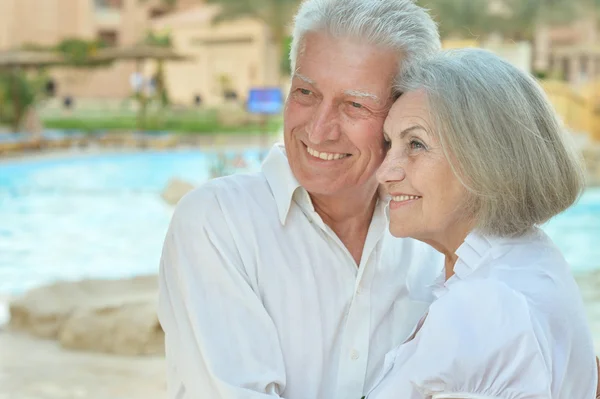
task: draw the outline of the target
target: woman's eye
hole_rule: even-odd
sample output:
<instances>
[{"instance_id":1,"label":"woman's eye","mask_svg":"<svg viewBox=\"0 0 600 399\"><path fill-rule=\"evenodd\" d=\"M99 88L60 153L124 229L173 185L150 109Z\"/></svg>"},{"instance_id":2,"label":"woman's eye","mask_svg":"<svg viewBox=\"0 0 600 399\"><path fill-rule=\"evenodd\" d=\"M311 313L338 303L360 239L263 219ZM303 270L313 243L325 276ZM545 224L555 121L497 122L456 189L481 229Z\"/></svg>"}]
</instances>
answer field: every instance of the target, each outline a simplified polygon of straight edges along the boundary
<instances>
[{"instance_id":1,"label":"woman's eye","mask_svg":"<svg viewBox=\"0 0 600 399\"><path fill-rule=\"evenodd\" d=\"M410 141L410 148L414 150L425 149L425 148L424 144L419 141L415 140L411 140L413 141Z\"/></svg>"}]
</instances>

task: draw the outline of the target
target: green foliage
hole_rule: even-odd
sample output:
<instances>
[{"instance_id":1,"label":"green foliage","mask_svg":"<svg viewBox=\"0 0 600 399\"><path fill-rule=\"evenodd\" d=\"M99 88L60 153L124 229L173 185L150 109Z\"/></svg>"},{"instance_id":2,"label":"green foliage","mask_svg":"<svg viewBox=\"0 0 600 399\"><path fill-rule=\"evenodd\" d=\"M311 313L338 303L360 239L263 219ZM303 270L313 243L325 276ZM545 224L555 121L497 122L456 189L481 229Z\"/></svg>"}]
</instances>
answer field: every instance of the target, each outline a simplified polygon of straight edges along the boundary
<instances>
[{"instance_id":1,"label":"green foliage","mask_svg":"<svg viewBox=\"0 0 600 399\"><path fill-rule=\"evenodd\" d=\"M0 73L0 123L9 124L15 132L19 125L19 123L27 108L34 104L36 95L36 82L32 79L27 77L26 73L19 71L13 71L9 72L4 72Z\"/></svg>"},{"instance_id":2,"label":"green foliage","mask_svg":"<svg viewBox=\"0 0 600 399\"><path fill-rule=\"evenodd\" d=\"M543 80L548 78L548 73L547 71L539 70L534 70L533 73L533 75L536 79Z\"/></svg>"},{"instance_id":3,"label":"green foliage","mask_svg":"<svg viewBox=\"0 0 600 399\"><path fill-rule=\"evenodd\" d=\"M292 38L293 37L289 36L284 39L282 47L282 53L280 65L280 72L285 75L291 75L290 55L291 49Z\"/></svg>"},{"instance_id":4,"label":"green foliage","mask_svg":"<svg viewBox=\"0 0 600 399\"><path fill-rule=\"evenodd\" d=\"M439 25L442 37L479 38L485 39L485 37L493 33L502 34L506 39L517 40L532 40L536 27L541 23L550 25L568 23L581 16L583 11L582 4L593 0L499 0L495 3L485 0L418 0L419 5L429 8Z\"/></svg>"},{"instance_id":5,"label":"green foliage","mask_svg":"<svg viewBox=\"0 0 600 399\"><path fill-rule=\"evenodd\" d=\"M550 25L563 24L571 22L581 16L579 6L580 2L571 0L503 0L504 5L510 12L501 21L500 27L499 31L506 37L517 40L533 40L536 26L541 23Z\"/></svg>"},{"instance_id":6,"label":"green foliage","mask_svg":"<svg viewBox=\"0 0 600 399\"><path fill-rule=\"evenodd\" d=\"M161 47L165 48L169 48L172 46L172 42L171 35L167 32L162 32L148 31L144 40L144 44L151 46Z\"/></svg>"},{"instance_id":7,"label":"green foliage","mask_svg":"<svg viewBox=\"0 0 600 399\"><path fill-rule=\"evenodd\" d=\"M496 20L488 11L489 0L418 0L419 5L429 9L431 14L439 25L440 33L443 38L449 37L472 38L477 38L488 33L493 26L496 25Z\"/></svg>"},{"instance_id":8,"label":"green foliage","mask_svg":"<svg viewBox=\"0 0 600 399\"><path fill-rule=\"evenodd\" d=\"M253 134L260 133L263 129L259 123L251 122L238 126L225 126L219 123L215 110L191 111L183 113L169 113L161 118L155 114L149 115L144 124L145 131L160 131L165 130L178 133L201 134L227 133L234 134ZM44 125L49 128L71 130L79 130L87 132L110 130L136 130L138 121L135 115L110 114L100 116L73 115L68 117L60 116L47 116L43 118ZM267 126L267 132L276 133L281 126L281 118L271 118Z\"/></svg>"},{"instance_id":9,"label":"green foliage","mask_svg":"<svg viewBox=\"0 0 600 399\"><path fill-rule=\"evenodd\" d=\"M177 4L177 0L160 0L161 4L168 7L173 7ZM142 3L145 3L149 0L138 0ZM200 5L200 0L198 0L198 1Z\"/></svg>"},{"instance_id":10,"label":"green foliage","mask_svg":"<svg viewBox=\"0 0 600 399\"><path fill-rule=\"evenodd\" d=\"M100 62L93 59L94 55L98 49L106 47L104 43L100 41L90 41L74 38L62 40L54 49L63 55L70 66L79 67L87 67L102 66L106 64L106 62Z\"/></svg>"}]
</instances>

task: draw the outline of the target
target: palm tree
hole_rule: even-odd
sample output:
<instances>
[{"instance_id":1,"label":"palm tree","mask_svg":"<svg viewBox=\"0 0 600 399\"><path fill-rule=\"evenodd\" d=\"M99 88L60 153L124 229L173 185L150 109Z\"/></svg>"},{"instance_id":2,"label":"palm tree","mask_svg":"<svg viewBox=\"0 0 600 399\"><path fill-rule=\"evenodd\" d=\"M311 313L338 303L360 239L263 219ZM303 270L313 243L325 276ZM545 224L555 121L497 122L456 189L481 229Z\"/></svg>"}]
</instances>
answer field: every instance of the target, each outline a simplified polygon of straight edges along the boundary
<instances>
[{"instance_id":1,"label":"palm tree","mask_svg":"<svg viewBox=\"0 0 600 399\"><path fill-rule=\"evenodd\" d=\"M581 9L581 3L596 1L600 4L600 0L497 0L493 1L485 0L419 0L420 5L430 9L433 16L438 20L442 37L469 37L484 38L493 33L500 33L506 39L518 41L532 41L537 26L541 24L559 24L572 21Z\"/></svg>"},{"instance_id":2,"label":"palm tree","mask_svg":"<svg viewBox=\"0 0 600 399\"><path fill-rule=\"evenodd\" d=\"M494 15L489 12L489 0L419 0L418 4L429 10L434 19L438 22L441 36L444 38L478 38L487 36L496 24L496 19Z\"/></svg>"},{"instance_id":3,"label":"palm tree","mask_svg":"<svg viewBox=\"0 0 600 399\"><path fill-rule=\"evenodd\" d=\"M507 12L503 17L499 25L501 33L507 38L514 40L532 41L534 36L536 27L540 25L551 25L562 24L570 22L577 18L581 10L579 2L571 0L499 0Z\"/></svg>"}]
</instances>

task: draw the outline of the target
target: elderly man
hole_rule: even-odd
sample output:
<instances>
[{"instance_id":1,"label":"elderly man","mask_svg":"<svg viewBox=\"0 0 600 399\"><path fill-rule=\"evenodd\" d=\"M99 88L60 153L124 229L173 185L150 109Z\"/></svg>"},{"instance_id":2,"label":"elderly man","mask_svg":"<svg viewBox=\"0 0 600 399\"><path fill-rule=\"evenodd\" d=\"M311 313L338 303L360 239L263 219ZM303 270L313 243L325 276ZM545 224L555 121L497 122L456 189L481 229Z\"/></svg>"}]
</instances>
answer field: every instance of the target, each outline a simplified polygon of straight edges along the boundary
<instances>
[{"instance_id":1,"label":"elderly man","mask_svg":"<svg viewBox=\"0 0 600 399\"><path fill-rule=\"evenodd\" d=\"M387 231L386 202L379 199L375 172L384 158L382 125L393 100L392 83L405 64L439 50L440 44L437 29L429 15L410 0L306 0L296 16L291 59L294 74L284 116L285 147L275 145L258 173L238 175L212 180L185 197L177 206L165 241L160 272L159 318L166 334L169 398L202 399L268 398L307 399L323 398L358 399L373 386L384 363L385 354L408 337L433 298L429 287L443 267L441 256L429 247L410 239L393 239Z\"/></svg>"}]
</instances>

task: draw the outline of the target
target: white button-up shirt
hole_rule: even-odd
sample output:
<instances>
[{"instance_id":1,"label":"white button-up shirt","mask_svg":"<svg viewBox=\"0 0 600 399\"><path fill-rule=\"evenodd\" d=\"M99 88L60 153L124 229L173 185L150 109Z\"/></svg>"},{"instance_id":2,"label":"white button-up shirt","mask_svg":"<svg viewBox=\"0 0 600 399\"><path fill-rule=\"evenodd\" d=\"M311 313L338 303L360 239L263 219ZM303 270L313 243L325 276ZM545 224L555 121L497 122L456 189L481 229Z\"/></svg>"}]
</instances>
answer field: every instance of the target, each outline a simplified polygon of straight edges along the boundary
<instances>
[{"instance_id":1,"label":"white button-up shirt","mask_svg":"<svg viewBox=\"0 0 600 399\"><path fill-rule=\"evenodd\" d=\"M160 270L159 318L166 335L169 398L220 399L281 397L291 399L358 399L372 387L382 367L385 354L406 339L433 299L432 285L443 266L442 256L426 245L411 239L397 239L389 235L384 200L377 204L358 267L346 247L314 210L309 196L293 176L282 146L275 146L263 164L261 172L214 179L184 197L177 206L165 240Z\"/></svg>"},{"instance_id":2,"label":"white button-up shirt","mask_svg":"<svg viewBox=\"0 0 600 399\"><path fill-rule=\"evenodd\" d=\"M434 290L434 295L439 298L432 304L421 328L414 338L387 354L381 381L368 399L472 398L533 399L595 399L597 375L592 338L578 288L571 274L570 268L558 249L540 229L525 236L516 238L493 238L474 233L470 234L456 252L459 257L454 269L454 276Z\"/></svg>"}]
</instances>

